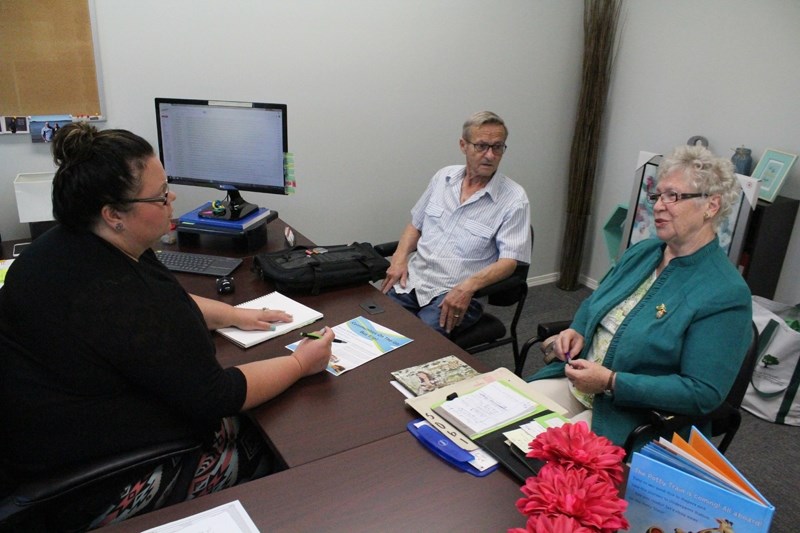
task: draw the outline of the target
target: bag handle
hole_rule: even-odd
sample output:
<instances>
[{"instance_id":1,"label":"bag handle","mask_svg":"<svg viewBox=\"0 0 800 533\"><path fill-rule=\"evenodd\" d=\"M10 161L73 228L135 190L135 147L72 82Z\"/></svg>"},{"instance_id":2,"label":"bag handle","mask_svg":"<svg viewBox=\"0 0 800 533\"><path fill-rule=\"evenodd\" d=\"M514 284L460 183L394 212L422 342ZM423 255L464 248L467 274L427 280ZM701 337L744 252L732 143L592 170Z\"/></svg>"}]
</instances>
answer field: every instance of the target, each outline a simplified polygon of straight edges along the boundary
<instances>
[{"instance_id":1,"label":"bag handle","mask_svg":"<svg viewBox=\"0 0 800 533\"><path fill-rule=\"evenodd\" d=\"M768 347L772 339L778 330L779 326L778 322L771 318L766 325L763 331L759 333L758 352L758 356L756 362L756 367L765 355ZM750 383L755 391L763 398L773 398L784 394L790 385L778 391L772 392L765 392L759 389L754 380L755 372L750 376Z\"/></svg>"}]
</instances>

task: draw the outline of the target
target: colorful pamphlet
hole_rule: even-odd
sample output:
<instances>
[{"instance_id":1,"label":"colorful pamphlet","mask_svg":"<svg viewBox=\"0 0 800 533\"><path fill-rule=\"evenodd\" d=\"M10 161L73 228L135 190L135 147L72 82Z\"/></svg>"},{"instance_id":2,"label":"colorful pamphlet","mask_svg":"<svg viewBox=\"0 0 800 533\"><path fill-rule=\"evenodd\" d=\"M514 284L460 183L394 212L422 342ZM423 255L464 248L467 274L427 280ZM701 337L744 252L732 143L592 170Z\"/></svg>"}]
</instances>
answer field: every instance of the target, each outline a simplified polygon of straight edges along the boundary
<instances>
[{"instance_id":1,"label":"colorful pamphlet","mask_svg":"<svg viewBox=\"0 0 800 533\"><path fill-rule=\"evenodd\" d=\"M414 395L418 396L434 390L463 380L478 375L477 371L454 355L451 355L423 364L392 372L393 377Z\"/></svg>"},{"instance_id":2,"label":"colorful pamphlet","mask_svg":"<svg viewBox=\"0 0 800 533\"><path fill-rule=\"evenodd\" d=\"M328 372L337 376L393 350L410 343L412 339L363 317L359 316L332 328L337 340L332 346L332 356L327 368ZM299 341L286 346L293 351L298 347Z\"/></svg>"}]
</instances>

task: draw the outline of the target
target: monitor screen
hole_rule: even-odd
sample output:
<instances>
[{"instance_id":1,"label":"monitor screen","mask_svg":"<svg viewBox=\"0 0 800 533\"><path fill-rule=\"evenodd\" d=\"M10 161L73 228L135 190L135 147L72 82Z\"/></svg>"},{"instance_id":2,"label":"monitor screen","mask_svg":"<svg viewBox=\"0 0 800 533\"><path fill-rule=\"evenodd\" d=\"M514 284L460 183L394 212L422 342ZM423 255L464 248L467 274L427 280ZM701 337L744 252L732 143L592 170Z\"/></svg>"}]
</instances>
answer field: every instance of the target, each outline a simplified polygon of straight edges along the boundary
<instances>
[{"instance_id":1,"label":"monitor screen","mask_svg":"<svg viewBox=\"0 0 800 533\"><path fill-rule=\"evenodd\" d=\"M233 220L245 217L258 208L243 200L239 191L249 191L278 194L286 194L284 155L288 150L287 133L287 106L283 104L156 98L155 103L160 158L170 183L212 187L226 191L228 197L220 208L211 216Z\"/></svg>"}]
</instances>

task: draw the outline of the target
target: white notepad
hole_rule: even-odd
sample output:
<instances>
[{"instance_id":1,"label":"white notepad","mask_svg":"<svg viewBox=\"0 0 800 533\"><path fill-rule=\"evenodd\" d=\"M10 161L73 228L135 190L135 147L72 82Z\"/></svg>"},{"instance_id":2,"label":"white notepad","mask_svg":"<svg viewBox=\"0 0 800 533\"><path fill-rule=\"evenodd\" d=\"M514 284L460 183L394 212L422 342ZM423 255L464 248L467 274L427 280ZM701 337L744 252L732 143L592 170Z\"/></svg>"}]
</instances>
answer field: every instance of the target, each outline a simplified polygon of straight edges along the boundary
<instances>
[{"instance_id":1,"label":"white notepad","mask_svg":"<svg viewBox=\"0 0 800 533\"><path fill-rule=\"evenodd\" d=\"M235 307L257 309L265 308L285 311L293 316L293 321L288 323L273 323L277 328L273 331L246 331L233 327L220 328L216 331L236 344L244 348L248 348L254 345L310 324L322 318L323 314L296 301L278 292L273 292L260 297L240 304Z\"/></svg>"}]
</instances>

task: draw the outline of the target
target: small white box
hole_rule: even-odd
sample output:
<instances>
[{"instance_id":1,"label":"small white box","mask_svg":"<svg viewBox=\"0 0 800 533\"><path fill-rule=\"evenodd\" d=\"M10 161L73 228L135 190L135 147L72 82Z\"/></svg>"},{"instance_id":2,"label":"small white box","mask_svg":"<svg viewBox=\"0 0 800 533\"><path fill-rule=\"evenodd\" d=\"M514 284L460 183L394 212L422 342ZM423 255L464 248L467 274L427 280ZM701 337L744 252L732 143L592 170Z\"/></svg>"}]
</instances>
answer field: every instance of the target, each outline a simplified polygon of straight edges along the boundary
<instances>
[{"instance_id":1,"label":"small white box","mask_svg":"<svg viewBox=\"0 0 800 533\"><path fill-rule=\"evenodd\" d=\"M54 220L52 212L52 183L54 176L54 172L43 172L39 173L21 173L17 175L14 181L16 200L20 223L46 221Z\"/></svg>"}]
</instances>

